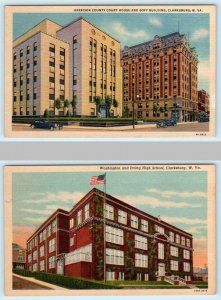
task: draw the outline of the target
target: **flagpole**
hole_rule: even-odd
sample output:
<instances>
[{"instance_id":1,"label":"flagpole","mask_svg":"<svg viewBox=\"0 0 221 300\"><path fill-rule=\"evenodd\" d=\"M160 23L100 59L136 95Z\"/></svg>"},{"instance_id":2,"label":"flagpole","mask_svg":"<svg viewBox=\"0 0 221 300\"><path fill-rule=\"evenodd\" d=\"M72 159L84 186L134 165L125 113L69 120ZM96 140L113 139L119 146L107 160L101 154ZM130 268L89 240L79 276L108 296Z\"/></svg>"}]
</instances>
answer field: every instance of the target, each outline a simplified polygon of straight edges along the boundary
<instances>
[{"instance_id":1,"label":"flagpole","mask_svg":"<svg viewBox=\"0 0 221 300\"><path fill-rule=\"evenodd\" d=\"M104 217L103 215L104 227L104 284L106 281L106 209L105 211L106 207L106 174L105 172L105 177L104 192L104 215L103 213Z\"/></svg>"}]
</instances>

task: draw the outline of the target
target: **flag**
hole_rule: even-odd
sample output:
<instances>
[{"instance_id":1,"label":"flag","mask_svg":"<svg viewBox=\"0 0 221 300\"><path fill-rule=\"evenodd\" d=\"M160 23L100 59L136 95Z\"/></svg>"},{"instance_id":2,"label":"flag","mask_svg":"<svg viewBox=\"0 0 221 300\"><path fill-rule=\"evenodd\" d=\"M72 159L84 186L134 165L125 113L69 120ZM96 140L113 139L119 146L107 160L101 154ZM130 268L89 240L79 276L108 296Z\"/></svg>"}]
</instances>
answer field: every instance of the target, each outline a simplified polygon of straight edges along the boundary
<instances>
[{"instance_id":1,"label":"flag","mask_svg":"<svg viewBox=\"0 0 221 300\"><path fill-rule=\"evenodd\" d=\"M92 176L90 181L90 185L94 185L105 184L105 181L106 177L104 173L103 175L93 176Z\"/></svg>"}]
</instances>

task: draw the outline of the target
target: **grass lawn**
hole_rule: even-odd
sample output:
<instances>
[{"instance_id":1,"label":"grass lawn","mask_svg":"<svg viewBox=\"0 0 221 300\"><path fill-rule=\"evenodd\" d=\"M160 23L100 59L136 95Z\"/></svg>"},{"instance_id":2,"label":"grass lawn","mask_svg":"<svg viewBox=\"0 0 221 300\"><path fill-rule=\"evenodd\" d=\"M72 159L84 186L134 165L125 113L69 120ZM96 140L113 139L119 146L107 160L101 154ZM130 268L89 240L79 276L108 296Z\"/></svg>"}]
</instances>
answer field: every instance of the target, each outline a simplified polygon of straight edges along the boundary
<instances>
[{"instance_id":1,"label":"grass lawn","mask_svg":"<svg viewBox=\"0 0 221 300\"><path fill-rule=\"evenodd\" d=\"M111 285L118 286L125 289L188 289L188 287L184 286L175 286L170 284L170 283L163 281L125 281L127 280L121 281L117 281L117 280L115 281L106 281L106 284Z\"/></svg>"},{"instance_id":2,"label":"grass lawn","mask_svg":"<svg viewBox=\"0 0 221 300\"><path fill-rule=\"evenodd\" d=\"M200 282L192 282L192 284L199 288L204 289L208 289L208 282L204 282L198 281Z\"/></svg>"}]
</instances>

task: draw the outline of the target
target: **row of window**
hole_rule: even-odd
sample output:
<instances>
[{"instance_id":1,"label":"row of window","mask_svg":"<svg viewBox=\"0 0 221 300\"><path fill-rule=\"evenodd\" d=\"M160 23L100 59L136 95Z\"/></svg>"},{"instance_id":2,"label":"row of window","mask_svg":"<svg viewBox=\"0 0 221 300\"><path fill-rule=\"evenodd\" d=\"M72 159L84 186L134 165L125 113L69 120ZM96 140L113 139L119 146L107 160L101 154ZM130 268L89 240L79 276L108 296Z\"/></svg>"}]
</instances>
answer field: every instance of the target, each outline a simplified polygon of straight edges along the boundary
<instances>
[{"instance_id":1,"label":"row of window","mask_svg":"<svg viewBox=\"0 0 221 300\"><path fill-rule=\"evenodd\" d=\"M46 238L49 238L52 234L56 232L57 228L57 223L55 219L51 224L48 225L46 229L45 229L36 236L28 244L28 251L32 250L35 246L36 248L39 242L40 243L46 240Z\"/></svg>"},{"instance_id":2,"label":"row of window","mask_svg":"<svg viewBox=\"0 0 221 300\"><path fill-rule=\"evenodd\" d=\"M54 237L53 239L49 240L48 245L48 252L51 253L55 251L56 249L56 241ZM43 245L39 248L40 256L40 257L44 257L45 253L45 246ZM38 253L36 249L33 253L33 260L37 260L38 256ZM30 263L32 260L32 254L29 254L28 257L28 262Z\"/></svg>"},{"instance_id":3,"label":"row of window","mask_svg":"<svg viewBox=\"0 0 221 300\"><path fill-rule=\"evenodd\" d=\"M82 209L78 211L77 214L76 221L76 225L75 223L75 219L72 217L69 222L69 227L72 228L75 226L76 226L82 223L83 220L82 215ZM89 203L85 205L83 209L84 213L84 220L88 219L90 216L90 207Z\"/></svg>"}]
</instances>

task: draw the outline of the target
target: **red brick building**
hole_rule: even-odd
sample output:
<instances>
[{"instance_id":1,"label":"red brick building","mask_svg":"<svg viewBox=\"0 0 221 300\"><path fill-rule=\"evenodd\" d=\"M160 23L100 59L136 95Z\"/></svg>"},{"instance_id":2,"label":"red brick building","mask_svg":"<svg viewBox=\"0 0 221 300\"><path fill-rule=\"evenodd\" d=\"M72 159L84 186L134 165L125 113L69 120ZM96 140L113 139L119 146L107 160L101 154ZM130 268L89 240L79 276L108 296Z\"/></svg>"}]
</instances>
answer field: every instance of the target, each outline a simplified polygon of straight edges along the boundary
<instances>
[{"instance_id":1,"label":"red brick building","mask_svg":"<svg viewBox=\"0 0 221 300\"><path fill-rule=\"evenodd\" d=\"M204 112L209 113L210 109L209 108L209 94L204 90L199 90L198 93L198 111L200 112Z\"/></svg>"},{"instance_id":2,"label":"red brick building","mask_svg":"<svg viewBox=\"0 0 221 300\"><path fill-rule=\"evenodd\" d=\"M26 267L26 250L19 245L14 243L12 245L12 265L13 269L25 269Z\"/></svg>"},{"instance_id":3,"label":"red brick building","mask_svg":"<svg viewBox=\"0 0 221 300\"><path fill-rule=\"evenodd\" d=\"M191 47L187 34L180 34L178 31L164 36L160 36L156 35L153 40L129 47L125 46L122 51L121 60L123 75L123 113L131 116L133 111L133 101L134 105L135 117L140 118L152 117L165 118L175 118L180 121L195 121L198 110L198 96L197 92L198 78L198 59L196 49Z\"/></svg>"},{"instance_id":4,"label":"red brick building","mask_svg":"<svg viewBox=\"0 0 221 300\"><path fill-rule=\"evenodd\" d=\"M50 272L85 278L100 280L104 279L104 271L107 280L153 280L171 278L177 275L187 281L191 281L193 272L192 257L192 235L136 208L122 201L102 192L95 187L85 195L69 212L59 209L50 216L27 241L27 269L35 271ZM105 218L102 216L105 211Z\"/></svg>"}]
</instances>

